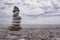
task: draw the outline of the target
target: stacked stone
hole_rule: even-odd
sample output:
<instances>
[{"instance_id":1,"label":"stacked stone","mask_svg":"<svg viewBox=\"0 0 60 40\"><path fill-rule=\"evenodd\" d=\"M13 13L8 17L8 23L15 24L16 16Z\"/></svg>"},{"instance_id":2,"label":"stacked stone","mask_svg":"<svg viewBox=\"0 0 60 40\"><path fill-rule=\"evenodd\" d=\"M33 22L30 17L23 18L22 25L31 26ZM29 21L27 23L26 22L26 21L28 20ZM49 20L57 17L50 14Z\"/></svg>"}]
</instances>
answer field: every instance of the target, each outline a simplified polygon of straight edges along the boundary
<instances>
[{"instance_id":1,"label":"stacked stone","mask_svg":"<svg viewBox=\"0 0 60 40\"><path fill-rule=\"evenodd\" d=\"M12 25L16 26L20 26L20 23L21 17L19 17L19 13L20 11L18 7L14 6L13 14L13 18Z\"/></svg>"}]
</instances>

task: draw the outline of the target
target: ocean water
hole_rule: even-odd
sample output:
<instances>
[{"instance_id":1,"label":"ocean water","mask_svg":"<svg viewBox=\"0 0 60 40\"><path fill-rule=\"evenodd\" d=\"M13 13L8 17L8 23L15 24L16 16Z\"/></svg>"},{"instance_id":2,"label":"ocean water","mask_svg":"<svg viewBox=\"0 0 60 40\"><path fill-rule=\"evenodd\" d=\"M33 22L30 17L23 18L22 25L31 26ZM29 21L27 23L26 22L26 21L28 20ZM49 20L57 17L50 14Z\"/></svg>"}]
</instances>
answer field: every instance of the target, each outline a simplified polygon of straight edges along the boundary
<instances>
[{"instance_id":1,"label":"ocean water","mask_svg":"<svg viewBox=\"0 0 60 40\"><path fill-rule=\"evenodd\" d=\"M21 27L26 28L35 28L46 27L60 27L60 25L58 24L55 25L54 23L54 25L50 24L41 24L43 25L39 24L21 24ZM5 28L11 25L12 24L0 24L0 28Z\"/></svg>"},{"instance_id":2,"label":"ocean water","mask_svg":"<svg viewBox=\"0 0 60 40\"><path fill-rule=\"evenodd\" d=\"M33 28L45 27L60 27L60 25L45 25L47 24L43 25L37 25L39 24L35 25L22 25L22 27Z\"/></svg>"}]
</instances>

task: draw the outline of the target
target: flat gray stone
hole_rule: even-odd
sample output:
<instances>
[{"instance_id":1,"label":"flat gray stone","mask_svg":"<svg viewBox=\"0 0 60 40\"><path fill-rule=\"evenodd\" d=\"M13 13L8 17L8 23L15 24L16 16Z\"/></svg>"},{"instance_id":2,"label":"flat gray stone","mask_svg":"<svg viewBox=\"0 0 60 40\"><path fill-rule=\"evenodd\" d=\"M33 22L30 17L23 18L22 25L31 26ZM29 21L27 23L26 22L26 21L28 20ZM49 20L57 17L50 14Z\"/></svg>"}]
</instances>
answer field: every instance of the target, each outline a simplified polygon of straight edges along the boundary
<instances>
[{"instance_id":1,"label":"flat gray stone","mask_svg":"<svg viewBox=\"0 0 60 40\"><path fill-rule=\"evenodd\" d=\"M26 33L22 33L20 37L24 38L28 37L28 34Z\"/></svg>"},{"instance_id":2,"label":"flat gray stone","mask_svg":"<svg viewBox=\"0 0 60 40\"><path fill-rule=\"evenodd\" d=\"M19 38L17 36L7 35L7 37L5 38L10 39L14 39Z\"/></svg>"}]
</instances>

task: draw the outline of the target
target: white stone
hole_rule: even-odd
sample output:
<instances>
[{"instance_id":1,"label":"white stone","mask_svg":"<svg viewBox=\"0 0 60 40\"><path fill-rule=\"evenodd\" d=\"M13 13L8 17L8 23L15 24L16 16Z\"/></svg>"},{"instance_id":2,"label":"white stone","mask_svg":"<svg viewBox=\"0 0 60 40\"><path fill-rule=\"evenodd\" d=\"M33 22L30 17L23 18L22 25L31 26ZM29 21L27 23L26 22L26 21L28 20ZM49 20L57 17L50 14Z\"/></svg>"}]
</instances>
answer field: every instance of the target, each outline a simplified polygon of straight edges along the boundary
<instances>
[{"instance_id":1,"label":"white stone","mask_svg":"<svg viewBox=\"0 0 60 40\"><path fill-rule=\"evenodd\" d=\"M19 40L26 40L23 38L21 39Z\"/></svg>"},{"instance_id":2,"label":"white stone","mask_svg":"<svg viewBox=\"0 0 60 40\"><path fill-rule=\"evenodd\" d=\"M7 35L8 40L9 39L13 39L17 38L17 36Z\"/></svg>"},{"instance_id":3,"label":"white stone","mask_svg":"<svg viewBox=\"0 0 60 40\"><path fill-rule=\"evenodd\" d=\"M11 23L14 25L20 25L20 23Z\"/></svg>"},{"instance_id":4,"label":"white stone","mask_svg":"<svg viewBox=\"0 0 60 40\"><path fill-rule=\"evenodd\" d=\"M56 40L60 40L60 38L56 38Z\"/></svg>"},{"instance_id":5,"label":"white stone","mask_svg":"<svg viewBox=\"0 0 60 40\"><path fill-rule=\"evenodd\" d=\"M13 22L20 22L20 20L13 20Z\"/></svg>"},{"instance_id":6,"label":"white stone","mask_svg":"<svg viewBox=\"0 0 60 40\"><path fill-rule=\"evenodd\" d=\"M17 11L12 14L15 15L19 14L19 12Z\"/></svg>"}]
</instances>

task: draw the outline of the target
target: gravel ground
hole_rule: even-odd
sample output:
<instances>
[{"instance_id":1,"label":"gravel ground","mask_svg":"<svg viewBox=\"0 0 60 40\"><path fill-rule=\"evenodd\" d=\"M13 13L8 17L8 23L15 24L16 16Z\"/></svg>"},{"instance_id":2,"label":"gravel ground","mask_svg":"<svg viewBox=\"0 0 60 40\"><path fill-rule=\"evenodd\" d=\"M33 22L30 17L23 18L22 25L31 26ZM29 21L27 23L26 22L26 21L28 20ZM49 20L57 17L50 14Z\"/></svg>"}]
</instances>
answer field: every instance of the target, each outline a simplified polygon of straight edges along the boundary
<instances>
[{"instance_id":1,"label":"gravel ground","mask_svg":"<svg viewBox=\"0 0 60 40\"><path fill-rule=\"evenodd\" d=\"M59 33L60 29L50 29L38 28L23 28L22 30L16 31L10 31L6 29L0 29L0 40L47 40L51 37L48 36L54 36L54 38L60 37L60 31Z\"/></svg>"}]
</instances>

